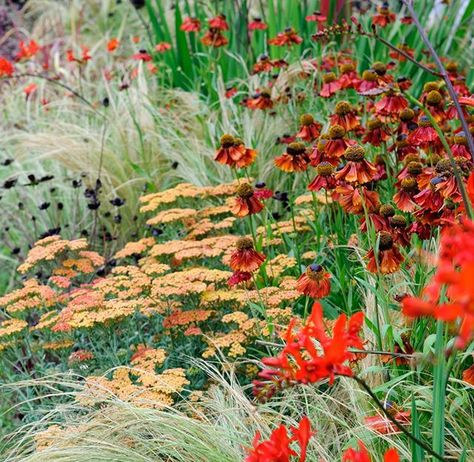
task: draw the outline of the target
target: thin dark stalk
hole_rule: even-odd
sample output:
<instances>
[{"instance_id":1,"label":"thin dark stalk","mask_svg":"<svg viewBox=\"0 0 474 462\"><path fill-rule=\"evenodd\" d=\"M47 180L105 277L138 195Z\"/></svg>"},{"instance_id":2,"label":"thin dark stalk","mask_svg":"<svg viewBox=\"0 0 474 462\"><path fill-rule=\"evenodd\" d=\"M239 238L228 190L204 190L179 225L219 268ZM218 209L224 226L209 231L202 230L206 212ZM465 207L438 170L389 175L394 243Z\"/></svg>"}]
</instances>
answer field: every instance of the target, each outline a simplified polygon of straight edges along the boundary
<instances>
[{"instance_id":1,"label":"thin dark stalk","mask_svg":"<svg viewBox=\"0 0 474 462\"><path fill-rule=\"evenodd\" d=\"M407 8L412 18L421 37L437 66L441 76L445 82L449 94L453 102L459 117L468 145L471 156L474 161L474 142L469 130L469 126L465 118L458 98L448 74L444 66L443 65L439 56L433 47L425 31L422 26L414 9L412 0L400 0Z\"/></svg>"},{"instance_id":2,"label":"thin dark stalk","mask_svg":"<svg viewBox=\"0 0 474 462\"><path fill-rule=\"evenodd\" d=\"M354 376L349 378L353 378L369 395L373 400L377 406L383 413L387 418L392 423L406 436L414 442L432 456L438 460L444 462L449 461L444 457L431 449L431 447L421 440L416 437L394 418L387 410L382 402L378 398L367 383L359 377Z\"/></svg>"}]
</instances>

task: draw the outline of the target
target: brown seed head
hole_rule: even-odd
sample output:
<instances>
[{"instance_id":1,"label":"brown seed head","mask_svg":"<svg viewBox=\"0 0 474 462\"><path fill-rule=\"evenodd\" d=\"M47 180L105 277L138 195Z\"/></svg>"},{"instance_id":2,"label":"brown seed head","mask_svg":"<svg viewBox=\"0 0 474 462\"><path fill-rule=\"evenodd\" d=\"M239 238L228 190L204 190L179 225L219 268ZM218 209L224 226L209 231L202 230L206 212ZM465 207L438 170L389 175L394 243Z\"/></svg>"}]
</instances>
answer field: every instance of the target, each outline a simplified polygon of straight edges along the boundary
<instances>
[{"instance_id":1,"label":"brown seed head","mask_svg":"<svg viewBox=\"0 0 474 462\"><path fill-rule=\"evenodd\" d=\"M373 62L372 69L379 75L383 75L386 73L387 69L386 65L383 63L379 61L374 63Z\"/></svg>"},{"instance_id":2,"label":"brown seed head","mask_svg":"<svg viewBox=\"0 0 474 462\"><path fill-rule=\"evenodd\" d=\"M371 70L365 70L362 75L363 80L368 81L374 82L377 81L377 73Z\"/></svg>"},{"instance_id":3,"label":"brown seed head","mask_svg":"<svg viewBox=\"0 0 474 462\"><path fill-rule=\"evenodd\" d=\"M314 123L314 119L312 115L307 113L302 115L301 114L300 121L301 125L306 126L308 126Z\"/></svg>"},{"instance_id":4,"label":"brown seed head","mask_svg":"<svg viewBox=\"0 0 474 462\"><path fill-rule=\"evenodd\" d=\"M253 187L248 183L242 183L237 187L236 192L238 196L239 197L243 199L247 199L253 196Z\"/></svg>"},{"instance_id":5,"label":"brown seed head","mask_svg":"<svg viewBox=\"0 0 474 462\"><path fill-rule=\"evenodd\" d=\"M404 178L401 182L401 188L405 191L407 192L414 191L417 189L417 182L415 178L411 177L406 177L408 178Z\"/></svg>"},{"instance_id":6,"label":"brown seed head","mask_svg":"<svg viewBox=\"0 0 474 462\"><path fill-rule=\"evenodd\" d=\"M383 250L382 251L391 249L393 246L393 239L392 235L388 232L384 231L382 231L378 233L379 241L379 250Z\"/></svg>"},{"instance_id":7,"label":"brown seed head","mask_svg":"<svg viewBox=\"0 0 474 462\"><path fill-rule=\"evenodd\" d=\"M291 142L287 147L286 152L291 155L295 156L296 155L300 155L306 152L306 148L304 144L305 143L297 142Z\"/></svg>"},{"instance_id":8,"label":"brown seed head","mask_svg":"<svg viewBox=\"0 0 474 462\"><path fill-rule=\"evenodd\" d=\"M390 220L391 225L396 228L404 228L406 227L408 223L406 218L403 215L397 214L393 216L392 217Z\"/></svg>"},{"instance_id":9,"label":"brown seed head","mask_svg":"<svg viewBox=\"0 0 474 462\"><path fill-rule=\"evenodd\" d=\"M434 90L438 91L439 90L439 86L438 82L437 82L431 81L433 82L428 82L424 84L423 91L424 93L428 93Z\"/></svg>"},{"instance_id":10,"label":"brown seed head","mask_svg":"<svg viewBox=\"0 0 474 462\"><path fill-rule=\"evenodd\" d=\"M431 105L437 105L441 103L442 99L442 95L437 90L433 90L429 92L426 99L427 103Z\"/></svg>"},{"instance_id":11,"label":"brown seed head","mask_svg":"<svg viewBox=\"0 0 474 462\"><path fill-rule=\"evenodd\" d=\"M253 249L254 245L253 246L253 241L251 238L245 237L241 237L237 240L236 244L236 248L240 251L244 250L248 250Z\"/></svg>"},{"instance_id":12,"label":"brown seed head","mask_svg":"<svg viewBox=\"0 0 474 462\"><path fill-rule=\"evenodd\" d=\"M379 213L381 216L386 218L391 217L394 215L395 215L395 208L390 204L382 204L379 209Z\"/></svg>"},{"instance_id":13,"label":"brown seed head","mask_svg":"<svg viewBox=\"0 0 474 462\"><path fill-rule=\"evenodd\" d=\"M346 132L346 130L341 126L336 124L330 127L329 132L330 139L341 139L345 136Z\"/></svg>"},{"instance_id":14,"label":"brown seed head","mask_svg":"<svg viewBox=\"0 0 474 462\"><path fill-rule=\"evenodd\" d=\"M331 163L327 162L322 162L317 165L316 171L317 169L317 174L324 177L328 177L331 176L334 171L334 167Z\"/></svg>"},{"instance_id":15,"label":"brown seed head","mask_svg":"<svg viewBox=\"0 0 474 462\"><path fill-rule=\"evenodd\" d=\"M412 161L407 164L407 172L411 175L416 176L422 173L423 169L423 165L418 161Z\"/></svg>"},{"instance_id":16,"label":"brown seed head","mask_svg":"<svg viewBox=\"0 0 474 462\"><path fill-rule=\"evenodd\" d=\"M335 111L336 114L341 116L349 113L350 111L351 113L351 105L346 101L341 101L336 104Z\"/></svg>"},{"instance_id":17,"label":"brown seed head","mask_svg":"<svg viewBox=\"0 0 474 462\"><path fill-rule=\"evenodd\" d=\"M400 112L399 116L401 121L406 122L410 121L414 118L415 114L414 111L410 108L405 108Z\"/></svg>"},{"instance_id":18,"label":"brown seed head","mask_svg":"<svg viewBox=\"0 0 474 462\"><path fill-rule=\"evenodd\" d=\"M359 145L349 146L345 151L344 156L347 161L358 162L362 161L365 157L365 151L363 147Z\"/></svg>"},{"instance_id":19,"label":"brown seed head","mask_svg":"<svg viewBox=\"0 0 474 462\"><path fill-rule=\"evenodd\" d=\"M233 136L229 134L225 134L221 136L220 140L221 146L225 148L233 146L235 140Z\"/></svg>"},{"instance_id":20,"label":"brown seed head","mask_svg":"<svg viewBox=\"0 0 474 462\"><path fill-rule=\"evenodd\" d=\"M372 119L367 122L367 128L370 130L374 130L382 127L383 123L378 119Z\"/></svg>"}]
</instances>

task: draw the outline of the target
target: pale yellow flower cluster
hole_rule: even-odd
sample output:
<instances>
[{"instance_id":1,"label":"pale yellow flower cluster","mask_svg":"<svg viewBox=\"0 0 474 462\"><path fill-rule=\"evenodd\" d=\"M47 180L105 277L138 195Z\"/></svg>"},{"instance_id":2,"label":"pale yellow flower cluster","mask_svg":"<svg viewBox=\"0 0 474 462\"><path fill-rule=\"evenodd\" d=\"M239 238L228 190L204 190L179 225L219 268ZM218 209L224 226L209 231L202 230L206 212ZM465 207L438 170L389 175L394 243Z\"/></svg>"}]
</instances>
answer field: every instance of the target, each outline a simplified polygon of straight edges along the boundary
<instances>
[{"instance_id":1,"label":"pale yellow flower cluster","mask_svg":"<svg viewBox=\"0 0 474 462\"><path fill-rule=\"evenodd\" d=\"M8 319L0 322L0 338L5 337L22 332L28 325L26 321L18 319Z\"/></svg>"}]
</instances>

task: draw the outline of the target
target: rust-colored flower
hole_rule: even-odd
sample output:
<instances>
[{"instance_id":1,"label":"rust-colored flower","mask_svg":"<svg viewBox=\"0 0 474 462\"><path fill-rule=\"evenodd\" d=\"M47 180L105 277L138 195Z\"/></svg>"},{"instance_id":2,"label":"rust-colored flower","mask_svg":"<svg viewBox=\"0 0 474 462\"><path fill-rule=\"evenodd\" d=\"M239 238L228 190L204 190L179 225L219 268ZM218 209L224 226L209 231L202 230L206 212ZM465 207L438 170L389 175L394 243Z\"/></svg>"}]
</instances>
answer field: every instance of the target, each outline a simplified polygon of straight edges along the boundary
<instances>
[{"instance_id":1,"label":"rust-colored flower","mask_svg":"<svg viewBox=\"0 0 474 462\"><path fill-rule=\"evenodd\" d=\"M300 118L301 127L299 131L296 135L297 138L301 138L303 141L310 142L314 141L315 139L319 137L321 128L321 124L314 120L313 116L310 114L303 114Z\"/></svg>"},{"instance_id":2,"label":"rust-colored flower","mask_svg":"<svg viewBox=\"0 0 474 462\"><path fill-rule=\"evenodd\" d=\"M251 273L257 270L262 265L266 258L264 254L257 252L254 248L253 242L251 238L243 237L236 242L236 250L232 253L229 265L233 271L238 272Z\"/></svg>"},{"instance_id":3,"label":"rust-colored flower","mask_svg":"<svg viewBox=\"0 0 474 462\"><path fill-rule=\"evenodd\" d=\"M206 46L209 46L217 48L224 46L228 44L228 39L222 34L221 29L210 28L206 34L201 38L201 43Z\"/></svg>"},{"instance_id":4,"label":"rust-colored flower","mask_svg":"<svg viewBox=\"0 0 474 462\"><path fill-rule=\"evenodd\" d=\"M220 139L221 147L217 151L215 156L215 160L220 163L231 166L231 167L235 167L240 160L246 155L245 151L245 147L241 144L236 144L236 140L233 136L228 134L224 134Z\"/></svg>"},{"instance_id":5,"label":"rust-colored flower","mask_svg":"<svg viewBox=\"0 0 474 462\"><path fill-rule=\"evenodd\" d=\"M335 177L338 180L342 180L351 183L365 184L373 180L373 179L377 173L376 167L365 159L365 149L358 145L354 145L347 148L344 154L344 156L347 162L343 168L336 172Z\"/></svg>"},{"instance_id":6,"label":"rust-colored flower","mask_svg":"<svg viewBox=\"0 0 474 462\"><path fill-rule=\"evenodd\" d=\"M185 17L180 27L181 30L187 32L199 32L201 27L200 21L198 18L190 17Z\"/></svg>"},{"instance_id":7,"label":"rust-colored flower","mask_svg":"<svg viewBox=\"0 0 474 462\"><path fill-rule=\"evenodd\" d=\"M389 232L383 231L378 233L378 251L376 254L375 249L371 249L368 253L366 258L368 259L367 268L370 272L375 273L389 274L398 271L403 260L403 258L394 242L392 235Z\"/></svg>"},{"instance_id":8,"label":"rust-colored flower","mask_svg":"<svg viewBox=\"0 0 474 462\"><path fill-rule=\"evenodd\" d=\"M320 93L321 97L327 98L339 91L342 87L341 83L339 82L335 73L333 72L329 72L324 74L322 78L323 80L323 84Z\"/></svg>"},{"instance_id":9,"label":"rust-colored flower","mask_svg":"<svg viewBox=\"0 0 474 462\"><path fill-rule=\"evenodd\" d=\"M343 127L347 132L356 130L361 127L359 118L356 113L351 106L349 102L345 101L341 101L336 104L335 110L335 114L331 115L330 119L331 125L339 125Z\"/></svg>"},{"instance_id":10,"label":"rust-colored flower","mask_svg":"<svg viewBox=\"0 0 474 462\"><path fill-rule=\"evenodd\" d=\"M311 182L308 186L309 191L318 191L322 189L331 190L336 187L336 180L334 177L334 166L329 162L324 161L320 163L316 166L317 174L315 178Z\"/></svg>"},{"instance_id":11,"label":"rust-colored flower","mask_svg":"<svg viewBox=\"0 0 474 462\"><path fill-rule=\"evenodd\" d=\"M270 45L281 46L288 46L288 47L293 45L302 43L303 39L299 36L298 36L296 32L293 28L289 27L283 32L278 33L276 37L269 39L268 42Z\"/></svg>"},{"instance_id":12,"label":"rust-colored flower","mask_svg":"<svg viewBox=\"0 0 474 462\"><path fill-rule=\"evenodd\" d=\"M272 192L264 188L255 190L250 184L245 182L240 184L237 189L237 197L230 199L230 208L233 214L239 217L242 217L258 213L264 208L264 204L259 199L266 199L272 196Z\"/></svg>"},{"instance_id":13,"label":"rust-colored flower","mask_svg":"<svg viewBox=\"0 0 474 462\"><path fill-rule=\"evenodd\" d=\"M247 100L245 104L248 108L253 110L258 109L262 110L269 109L273 108L273 102L271 97L271 93L270 89L266 88L261 88L257 93Z\"/></svg>"},{"instance_id":14,"label":"rust-colored flower","mask_svg":"<svg viewBox=\"0 0 474 462\"><path fill-rule=\"evenodd\" d=\"M256 18L255 18L248 24L248 28L250 31L259 30L265 30L269 27L268 26L265 22L263 22L261 18L257 17Z\"/></svg>"},{"instance_id":15,"label":"rust-colored flower","mask_svg":"<svg viewBox=\"0 0 474 462\"><path fill-rule=\"evenodd\" d=\"M222 30L229 30L229 28L228 24L226 20L226 16L224 14L220 14L208 20L208 24L211 29Z\"/></svg>"},{"instance_id":16,"label":"rust-colored flower","mask_svg":"<svg viewBox=\"0 0 474 462\"><path fill-rule=\"evenodd\" d=\"M309 162L309 156L307 152L306 148L304 144L300 142L293 142L288 145L285 153L280 156L276 157L274 161L275 165L280 169L286 172L299 172L304 171L307 169Z\"/></svg>"},{"instance_id":17,"label":"rust-colored flower","mask_svg":"<svg viewBox=\"0 0 474 462\"><path fill-rule=\"evenodd\" d=\"M326 272L322 266L317 264L310 264L305 271L298 279L296 285L296 290L306 295L316 299L320 299L326 297L330 292L330 274Z\"/></svg>"},{"instance_id":18,"label":"rust-colored flower","mask_svg":"<svg viewBox=\"0 0 474 462\"><path fill-rule=\"evenodd\" d=\"M384 3L383 5L377 8L377 12L372 18L372 24L379 26L383 28L389 24L395 22L396 16L388 7L388 5Z\"/></svg>"},{"instance_id":19,"label":"rust-colored flower","mask_svg":"<svg viewBox=\"0 0 474 462\"><path fill-rule=\"evenodd\" d=\"M363 143L369 143L374 146L379 146L384 143L390 138L390 134L388 130L381 120L376 118L368 121L367 124L367 130L362 140Z\"/></svg>"},{"instance_id":20,"label":"rust-colored flower","mask_svg":"<svg viewBox=\"0 0 474 462\"><path fill-rule=\"evenodd\" d=\"M332 125L329 130L329 140L325 143L324 152L327 157L325 160L329 160L328 158L338 158L344 155L347 148L356 144L356 141L345 138L346 132L343 126L337 125Z\"/></svg>"}]
</instances>

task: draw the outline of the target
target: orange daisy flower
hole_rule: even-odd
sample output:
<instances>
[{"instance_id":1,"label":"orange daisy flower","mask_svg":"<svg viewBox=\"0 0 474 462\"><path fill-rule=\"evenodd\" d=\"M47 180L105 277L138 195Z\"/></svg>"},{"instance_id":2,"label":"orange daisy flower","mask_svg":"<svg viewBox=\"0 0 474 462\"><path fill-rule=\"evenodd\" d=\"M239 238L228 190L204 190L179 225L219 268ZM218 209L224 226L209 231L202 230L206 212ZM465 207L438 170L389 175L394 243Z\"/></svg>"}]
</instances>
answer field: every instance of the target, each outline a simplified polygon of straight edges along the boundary
<instances>
[{"instance_id":1,"label":"orange daisy flower","mask_svg":"<svg viewBox=\"0 0 474 462\"><path fill-rule=\"evenodd\" d=\"M372 163L365 160L365 149L358 145L354 145L346 149L344 156L347 162L345 166L340 170L336 172L335 177L338 180L342 180L351 183L365 184L373 180L377 173L377 168Z\"/></svg>"},{"instance_id":2,"label":"orange daisy flower","mask_svg":"<svg viewBox=\"0 0 474 462\"><path fill-rule=\"evenodd\" d=\"M367 257L368 261L367 268L370 272L375 273L389 274L398 271L401 264L404 260L397 247L394 243L392 235L388 232L382 230L378 235L379 246L378 247L378 253L376 256L374 248L368 252Z\"/></svg>"},{"instance_id":3,"label":"orange daisy flower","mask_svg":"<svg viewBox=\"0 0 474 462\"><path fill-rule=\"evenodd\" d=\"M280 169L286 172L299 172L304 171L307 169L309 162L309 156L307 152L304 144L300 142L293 142L288 145L285 153L278 157L274 161L275 165Z\"/></svg>"}]
</instances>

